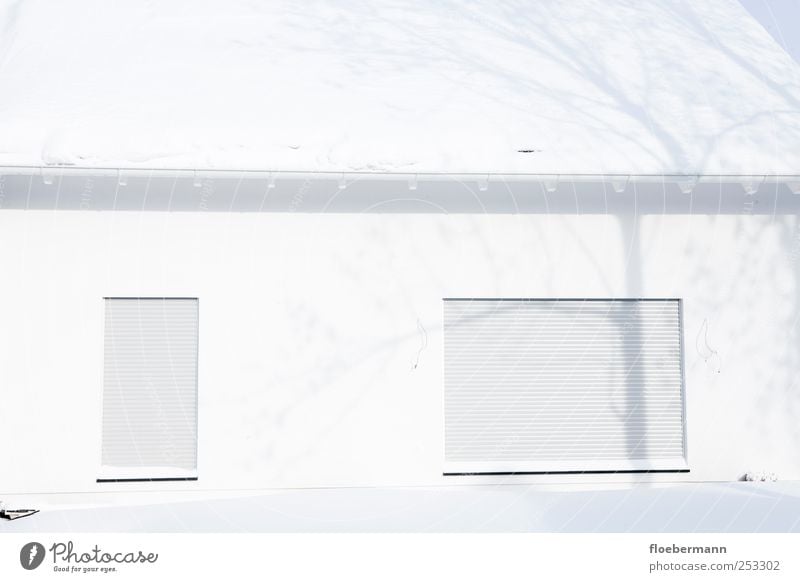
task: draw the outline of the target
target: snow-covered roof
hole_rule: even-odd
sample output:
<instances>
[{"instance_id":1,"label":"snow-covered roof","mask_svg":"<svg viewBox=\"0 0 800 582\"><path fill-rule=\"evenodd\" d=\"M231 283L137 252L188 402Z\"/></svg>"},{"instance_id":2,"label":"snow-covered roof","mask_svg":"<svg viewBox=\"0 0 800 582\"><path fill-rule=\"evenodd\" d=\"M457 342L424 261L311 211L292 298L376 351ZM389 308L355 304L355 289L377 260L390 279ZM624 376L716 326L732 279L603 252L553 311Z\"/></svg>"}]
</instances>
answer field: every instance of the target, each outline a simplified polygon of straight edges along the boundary
<instances>
[{"instance_id":1,"label":"snow-covered roof","mask_svg":"<svg viewBox=\"0 0 800 582\"><path fill-rule=\"evenodd\" d=\"M642 174L771 175L800 174L800 67L735 0L570 0L471 2L452 0L255 2L243 0L143 2L138 0L53 2L35 1L0 3L0 166L70 165L91 167L237 169L289 171L462 172L572 174Z\"/></svg>"}]
</instances>

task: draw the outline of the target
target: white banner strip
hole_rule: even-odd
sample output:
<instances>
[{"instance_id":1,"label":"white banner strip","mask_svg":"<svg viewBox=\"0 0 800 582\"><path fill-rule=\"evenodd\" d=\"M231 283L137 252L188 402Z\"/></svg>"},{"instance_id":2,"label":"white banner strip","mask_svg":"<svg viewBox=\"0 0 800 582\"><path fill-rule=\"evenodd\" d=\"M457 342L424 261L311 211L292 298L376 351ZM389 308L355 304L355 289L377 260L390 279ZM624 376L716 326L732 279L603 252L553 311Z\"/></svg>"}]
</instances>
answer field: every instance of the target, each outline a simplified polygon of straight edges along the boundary
<instances>
[{"instance_id":1,"label":"white banner strip","mask_svg":"<svg viewBox=\"0 0 800 582\"><path fill-rule=\"evenodd\" d=\"M0 580L44 580L50 578L80 580L188 580L192 575L204 580L258 579L288 581L303 580L391 581L430 580L488 581L493 580L717 580L799 580L798 534L323 534L0 534Z\"/></svg>"}]
</instances>

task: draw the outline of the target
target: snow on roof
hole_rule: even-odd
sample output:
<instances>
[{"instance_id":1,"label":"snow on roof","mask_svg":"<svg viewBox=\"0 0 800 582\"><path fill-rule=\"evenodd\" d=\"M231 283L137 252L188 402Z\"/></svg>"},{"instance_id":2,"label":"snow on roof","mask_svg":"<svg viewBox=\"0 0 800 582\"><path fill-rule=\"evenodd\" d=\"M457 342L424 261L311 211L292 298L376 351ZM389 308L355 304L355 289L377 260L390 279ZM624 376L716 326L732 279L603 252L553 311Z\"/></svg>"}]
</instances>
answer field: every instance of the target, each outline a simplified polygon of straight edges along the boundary
<instances>
[{"instance_id":1,"label":"snow on roof","mask_svg":"<svg viewBox=\"0 0 800 582\"><path fill-rule=\"evenodd\" d=\"M284 170L289 171L461 172L575 174L800 174L800 67L735 0L673 1L604 0L467 2L442 0L306 2L225 0L198 3L185 0L161 2L82 0L60 2L0 2L0 165Z\"/></svg>"}]
</instances>

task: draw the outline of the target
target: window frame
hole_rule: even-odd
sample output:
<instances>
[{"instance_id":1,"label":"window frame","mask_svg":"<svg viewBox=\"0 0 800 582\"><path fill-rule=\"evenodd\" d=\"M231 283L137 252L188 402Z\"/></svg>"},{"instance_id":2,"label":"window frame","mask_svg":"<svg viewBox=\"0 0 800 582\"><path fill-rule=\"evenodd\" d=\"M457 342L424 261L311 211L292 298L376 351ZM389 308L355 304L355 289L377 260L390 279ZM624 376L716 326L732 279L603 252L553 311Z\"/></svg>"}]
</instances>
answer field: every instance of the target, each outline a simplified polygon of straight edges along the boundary
<instances>
[{"instance_id":1,"label":"window frame","mask_svg":"<svg viewBox=\"0 0 800 582\"><path fill-rule=\"evenodd\" d=\"M444 456L443 461L443 476L483 475L535 475L564 474L613 474L664 473L677 474L690 472L689 457L686 376L685 369L684 300L680 297L529 297L442 297L443 329L442 358L443 370L442 411ZM447 328L445 314L447 303L456 301L471 302L635 302L675 302L677 306L679 376L680 388L681 436L682 458L669 458L670 466L634 459L617 462L618 468L609 468L606 461L597 461L585 462L584 468L575 468L573 461L565 462L543 461L527 462L521 467L517 461L505 463L492 463L492 469L481 469L476 462L448 461L446 456L447 424L445 416L447 411L446 368L446 356Z\"/></svg>"},{"instance_id":2,"label":"window frame","mask_svg":"<svg viewBox=\"0 0 800 582\"><path fill-rule=\"evenodd\" d=\"M99 467L96 479L96 483L155 482L184 481L197 481L199 474L199 354L200 332L200 301L198 296L185 295L165 296L140 296L111 295L102 297L102 331L101 335L104 345L107 331L107 306L109 301L194 301L196 313L195 345L194 360L195 367L194 376L194 399L195 403L194 418L194 451L195 465L193 469L182 469L178 470L156 467L152 467L153 470L145 471L149 475L141 474L137 467L127 467L103 464L103 441L104 437L103 422L103 417L105 409L105 385L106 355L105 344L101 350L102 370L101 388L100 454Z\"/></svg>"}]
</instances>

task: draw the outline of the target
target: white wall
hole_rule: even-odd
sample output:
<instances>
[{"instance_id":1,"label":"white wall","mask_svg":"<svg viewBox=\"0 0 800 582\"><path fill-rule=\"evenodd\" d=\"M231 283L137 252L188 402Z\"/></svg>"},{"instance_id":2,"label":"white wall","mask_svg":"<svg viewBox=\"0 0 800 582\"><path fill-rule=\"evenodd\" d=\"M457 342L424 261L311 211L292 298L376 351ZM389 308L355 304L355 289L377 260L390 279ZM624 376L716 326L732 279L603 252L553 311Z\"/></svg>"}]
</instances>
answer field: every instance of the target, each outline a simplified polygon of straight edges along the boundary
<instances>
[{"instance_id":1,"label":"white wall","mask_svg":"<svg viewBox=\"0 0 800 582\"><path fill-rule=\"evenodd\" d=\"M115 490L128 485L95 483L100 462L103 296L198 296L200 303L199 393L199 481L180 487L204 489L363 485L430 485L459 482L596 480L600 477L443 477L442 374L442 297L680 297L684 299L689 475L602 476L602 480L734 480L750 469L774 470L782 479L800 479L800 388L796 383L800 362L797 322L800 287L800 231L794 214L549 214L503 215L25 211L2 210L0 222L0 493ZM428 345L413 368L421 342L418 319L428 332Z\"/></svg>"}]
</instances>

